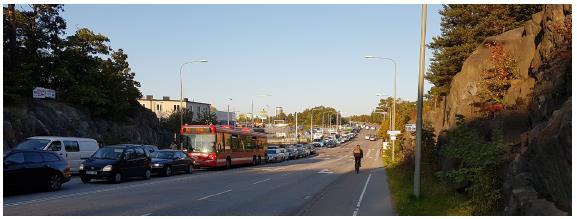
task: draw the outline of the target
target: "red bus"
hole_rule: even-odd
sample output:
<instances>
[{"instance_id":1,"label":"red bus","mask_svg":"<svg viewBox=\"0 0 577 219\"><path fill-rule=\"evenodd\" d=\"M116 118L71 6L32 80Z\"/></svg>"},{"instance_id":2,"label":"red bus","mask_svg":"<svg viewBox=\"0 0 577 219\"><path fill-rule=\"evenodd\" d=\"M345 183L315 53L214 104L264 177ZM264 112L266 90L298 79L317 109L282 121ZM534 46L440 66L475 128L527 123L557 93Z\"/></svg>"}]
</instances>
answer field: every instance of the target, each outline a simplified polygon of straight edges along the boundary
<instances>
[{"instance_id":1,"label":"red bus","mask_svg":"<svg viewBox=\"0 0 577 219\"><path fill-rule=\"evenodd\" d=\"M189 157L193 159L196 167L229 167L233 165L246 164L251 164L256 165L266 160L266 156L267 138L265 133L258 132L250 128L237 128L226 125L183 125L181 128L181 135L183 135L183 146L186 150Z\"/></svg>"}]
</instances>

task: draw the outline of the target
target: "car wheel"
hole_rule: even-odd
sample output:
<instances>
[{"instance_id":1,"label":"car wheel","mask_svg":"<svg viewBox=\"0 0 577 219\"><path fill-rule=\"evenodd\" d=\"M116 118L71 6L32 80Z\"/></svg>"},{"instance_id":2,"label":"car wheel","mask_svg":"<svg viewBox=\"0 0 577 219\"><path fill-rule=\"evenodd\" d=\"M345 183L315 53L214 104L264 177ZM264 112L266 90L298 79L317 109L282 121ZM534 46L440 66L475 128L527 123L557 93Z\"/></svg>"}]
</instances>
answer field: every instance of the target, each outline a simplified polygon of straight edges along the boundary
<instances>
[{"instance_id":1,"label":"car wheel","mask_svg":"<svg viewBox=\"0 0 577 219\"><path fill-rule=\"evenodd\" d=\"M191 174L193 171L194 167L191 163L188 167L187 171L185 171L189 174Z\"/></svg>"},{"instance_id":2,"label":"car wheel","mask_svg":"<svg viewBox=\"0 0 577 219\"><path fill-rule=\"evenodd\" d=\"M85 177L80 177L82 182L85 183L89 183L91 180L91 178Z\"/></svg>"},{"instance_id":3,"label":"car wheel","mask_svg":"<svg viewBox=\"0 0 577 219\"><path fill-rule=\"evenodd\" d=\"M146 169L144 176L145 181L146 180L149 180L151 177L151 173L150 169Z\"/></svg>"},{"instance_id":4,"label":"car wheel","mask_svg":"<svg viewBox=\"0 0 577 219\"><path fill-rule=\"evenodd\" d=\"M123 175L119 172L118 172L109 180L114 183L118 183L122 182L123 178Z\"/></svg>"},{"instance_id":5,"label":"car wheel","mask_svg":"<svg viewBox=\"0 0 577 219\"><path fill-rule=\"evenodd\" d=\"M171 176L172 174L172 170L170 166L167 166L165 169L165 170L163 175L166 176Z\"/></svg>"},{"instance_id":6,"label":"car wheel","mask_svg":"<svg viewBox=\"0 0 577 219\"><path fill-rule=\"evenodd\" d=\"M61 176L57 173L53 173L53 174L49 176L48 185L48 190L51 191L56 191L60 189L62 185L62 180Z\"/></svg>"}]
</instances>

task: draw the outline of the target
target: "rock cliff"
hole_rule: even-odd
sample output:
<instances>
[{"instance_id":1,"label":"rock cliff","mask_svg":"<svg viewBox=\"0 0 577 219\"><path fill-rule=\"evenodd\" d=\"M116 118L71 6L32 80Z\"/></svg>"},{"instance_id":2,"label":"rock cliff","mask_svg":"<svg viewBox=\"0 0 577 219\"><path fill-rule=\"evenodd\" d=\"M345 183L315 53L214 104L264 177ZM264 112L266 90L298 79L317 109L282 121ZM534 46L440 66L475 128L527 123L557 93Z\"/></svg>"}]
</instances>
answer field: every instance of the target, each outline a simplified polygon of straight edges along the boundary
<instances>
[{"instance_id":1,"label":"rock cliff","mask_svg":"<svg viewBox=\"0 0 577 219\"><path fill-rule=\"evenodd\" d=\"M161 128L158 120L154 114L146 109L139 107L134 115L123 122L115 122L99 119L94 119L81 110L60 102L52 100L33 100L30 104L22 106L4 106L3 135L4 150L12 148L19 142L28 137L41 135L81 137L93 138L103 145L121 143L154 144L160 147L165 147L169 145L172 138L170 133Z\"/></svg>"},{"instance_id":2,"label":"rock cliff","mask_svg":"<svg viewBox=\"0 0 577 219\"><path fill-rule=\"evenodd\" d=\"M443 141L442 131L454 129L458 115L463 115L467 122L480 122L480 132L488 132L487 127L502 125L506 142L513 146L512 155L513 159L505 175L504 191L506 196L504 214L511 215L564 215L571 214L571 21L571 5L545 5L543 11L533 15L531 20L527 21L523 27L511 30L497 36L489 37L467 58L462 67L462 71L453 78L449 94L432 110L425 114L425 120L431 123L439 137L438 143ZM498 43L506 49L516 61L519 76L512 80L499 109L494 111L479 106L479 83L482 79L482 71L488 69L491 52L485 43Z\"/></svg>"}]
</instances>

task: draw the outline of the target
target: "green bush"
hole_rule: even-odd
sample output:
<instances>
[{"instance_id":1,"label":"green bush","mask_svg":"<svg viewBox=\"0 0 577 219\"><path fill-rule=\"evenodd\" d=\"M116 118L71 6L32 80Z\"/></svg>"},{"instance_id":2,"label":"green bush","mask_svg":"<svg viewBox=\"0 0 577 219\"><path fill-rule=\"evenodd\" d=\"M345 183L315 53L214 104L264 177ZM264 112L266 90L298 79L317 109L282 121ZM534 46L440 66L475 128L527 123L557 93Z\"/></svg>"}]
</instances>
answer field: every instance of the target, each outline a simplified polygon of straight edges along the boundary
<instances>
[{"instance_id":1,"label":"green bush","mask_svg":"<svg viewBox=\"0 0 577 219\"><path fill-rule=\"evenodd\" d=\"M452 184L465 186L465 190L470 197L471 206L474 206L473 213L481 215L494 214L502 204L502 180L498 172L505 162L506 144L504 143L503 132L501 128L496 128L491 131L491 138L487 139L474 129L465 125L461 124L453 131L447 135L448 143L441 148L441 155L447 158L460 161L460 165L455 169L444 172L439 172L438 176L446 180Z\"/></svg>"}]
</instances>

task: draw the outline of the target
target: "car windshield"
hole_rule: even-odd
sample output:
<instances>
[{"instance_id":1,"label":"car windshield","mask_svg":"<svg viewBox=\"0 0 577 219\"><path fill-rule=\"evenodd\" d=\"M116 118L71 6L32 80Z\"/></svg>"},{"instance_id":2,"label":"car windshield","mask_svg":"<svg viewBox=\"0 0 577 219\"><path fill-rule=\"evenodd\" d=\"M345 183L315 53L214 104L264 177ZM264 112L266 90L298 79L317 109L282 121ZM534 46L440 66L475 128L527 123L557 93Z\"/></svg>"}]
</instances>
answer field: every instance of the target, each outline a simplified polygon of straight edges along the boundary
<instances>
[{"instance_id":1,"label":"car windshield","mask_svg":"<svg viewBox=\"0 0 577 219\"><path fill-rule=\"evenodd\" d=\"M172 151L157 151L151 154L151 158L166 159L170 159L174 158L174 152Z\"/></svg>"},{"instance_id":2,"label":"car windshield","mask_svg":"<svg viewBox=\"0 0 577 219\"><path fill-rule=\"evenodd\" d=\"M121 156L124 150L123 148L116 148L108 147L104 147L102 148L101 148L92 155L92 158L97 159L112 159L116 160L120 159Z\"/></svg>"},{"instance_id":3,"label":"car windshield","mask_svg":"<svg viewBox=\"0 0 577 219\"><path fill-rule=\"evenodd\" d=\"M216 135L214 134L195 134L191 135L187 135L184 143L185 145L187 150L195 152L201 152L205 153L214 152L215 143L216 139Z\"/></svg>"},{"instance_id":4,"label":"car windshield","mask_svg":"<svg viewBox=\"0 0 577 219\"><path fill-rule=\"evenodd\" d=\"M43 139L28 139L16 146L16 149L31 150L42 150L50 141L51 140Z\"/></svg>"},{"instance_id":5,"label":"car windshield","mask_svg":"<svg viewBox=\"0 0 577 219\"><path fill-rule=\"evenodd\" d=\"M276 154L277 151L275 150L267 150L267 154Z\"/></svg>"}]
</instances>

